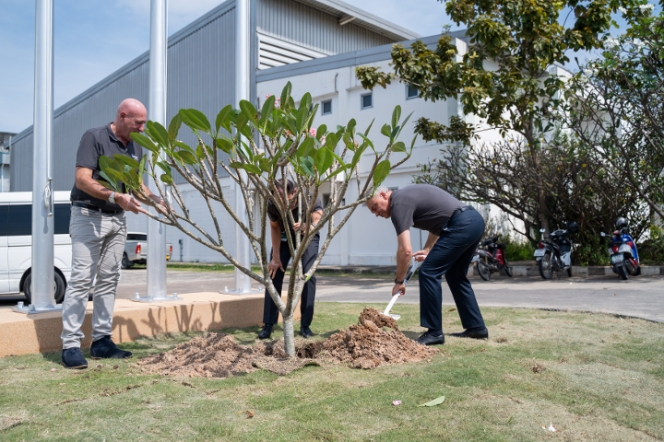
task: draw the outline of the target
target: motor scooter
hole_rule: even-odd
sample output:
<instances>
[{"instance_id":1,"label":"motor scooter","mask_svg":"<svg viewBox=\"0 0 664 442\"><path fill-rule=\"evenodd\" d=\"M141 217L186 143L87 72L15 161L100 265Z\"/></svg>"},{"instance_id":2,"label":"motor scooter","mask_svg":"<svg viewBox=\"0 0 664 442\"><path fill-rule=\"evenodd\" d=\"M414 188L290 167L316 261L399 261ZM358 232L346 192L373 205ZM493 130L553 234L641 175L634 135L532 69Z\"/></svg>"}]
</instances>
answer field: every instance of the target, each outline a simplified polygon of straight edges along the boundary
<instances>
[{"instance_id":1,"label":"motor scooter","mask_svg":"<svg viewBox=\"0 0 664 442\"><path fill-rule=\"evenodd\" d=\"M474 254L471 262L474 263L481 278L486 281L490 281L492 272L500 272L504 270L507 276L512 277L511 268L505 257L504 249L504 245L498 242L499 234L483 241L480 246Z\"/></svg>"},{"instance_id":2,"label":"motor scooter","mask_svg":"<svg viewBox=\"0 0 664 442\"><path fill-rule=\"evenodd\" d=\"M570 235L578 232L578 224L575 222L570 222L566 229L560 229L550 233L548 239L543 237L545 230L541 228L542 237L534 253L534 257L538 265L540 275L545 279L551 279L554 271L558 272L566 269L569 278L572 276L571 260L571 254L573 247L572 242L568 239Z\"/></svg>"},{"instance_id":3,"label":"motor scooter","mask_svg":"<svg viewBox=\"0 0 664 442\"><path fill-rule=\"evenodd\" d=\"M636 243L631 237L628 232L628 222L624 217L619 217L615 224L616 230L612 233L608 250L613 272L618 274L622 280L628 280L630 275L635 276L640 275L641 271ZM601 236L605 238L610 236L601 231Z\"/></svg>"}]
</instances>

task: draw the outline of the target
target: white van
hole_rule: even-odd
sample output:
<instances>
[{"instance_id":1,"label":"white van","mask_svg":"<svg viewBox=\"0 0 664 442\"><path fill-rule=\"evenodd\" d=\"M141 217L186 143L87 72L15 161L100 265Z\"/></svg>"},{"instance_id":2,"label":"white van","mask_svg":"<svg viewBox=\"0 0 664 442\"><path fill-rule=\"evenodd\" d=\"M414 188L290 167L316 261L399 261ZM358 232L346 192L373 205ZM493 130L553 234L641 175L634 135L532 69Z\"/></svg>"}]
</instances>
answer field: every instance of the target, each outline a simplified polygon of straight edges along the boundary
<instances>
[{"instance_id":1,"label":"white van","mask_svg":"<svg viewBox=\"0 0 664 442\"><path fill-rule=\"evenodd\" d=\"M24 293L29 303L31 302L30 283L32 244L32 192L0 192L0 294ZM72 251L71 240L69 233L70 211L70 191L56 191L54 197L55 206L54 211L54 291L56 303L61 303L65 297L66 286L71 274Z\"/></svg>"}]
</instances>

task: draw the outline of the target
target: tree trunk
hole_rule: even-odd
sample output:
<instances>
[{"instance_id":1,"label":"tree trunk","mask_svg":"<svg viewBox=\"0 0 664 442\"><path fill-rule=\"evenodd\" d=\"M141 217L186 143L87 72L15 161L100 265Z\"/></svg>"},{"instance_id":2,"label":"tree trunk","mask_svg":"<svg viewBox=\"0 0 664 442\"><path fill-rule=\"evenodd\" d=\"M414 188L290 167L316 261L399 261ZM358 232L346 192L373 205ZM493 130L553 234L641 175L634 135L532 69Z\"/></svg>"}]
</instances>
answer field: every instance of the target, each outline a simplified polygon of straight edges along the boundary
<instances>
[{"instance_id":1,"label":"tree trunk","mask_svg":"<svg viewBox=\"0 0 664 442\"><path fill-rule=\"evenodd\" d=\"M294 336L293 316L283 317L284 339L284 345L286 354L291 358L295 357Z\"/></svg>"}]
</instances>

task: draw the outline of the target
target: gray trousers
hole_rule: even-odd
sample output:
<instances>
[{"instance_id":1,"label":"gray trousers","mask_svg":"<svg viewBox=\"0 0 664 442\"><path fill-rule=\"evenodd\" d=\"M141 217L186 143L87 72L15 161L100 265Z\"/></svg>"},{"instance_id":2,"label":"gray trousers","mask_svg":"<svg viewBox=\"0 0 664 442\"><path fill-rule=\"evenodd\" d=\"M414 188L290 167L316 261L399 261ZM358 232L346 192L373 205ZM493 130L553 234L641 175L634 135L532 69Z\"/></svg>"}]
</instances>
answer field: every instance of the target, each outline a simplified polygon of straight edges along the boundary
<instances>
[{"instance_id":1,"label":"gray trousers","mask_svg":"<svg viewBox=\"0 0 664 442\"><path fill-rule=\"evenodd\" d=\"M114 215L100 213L83 208L72 206L71 210L70 231L72 242L72 271L63 303L62 319L63 323L62 340L64 349L79 347L84 336L81 329L85 316L89 293L95 276L96 280L94 289L92 327L92 342L112 334L112 323L116 288L120 277L120 270L126 237L126 220L124 211Z\"/></svg>"}]
</instances>

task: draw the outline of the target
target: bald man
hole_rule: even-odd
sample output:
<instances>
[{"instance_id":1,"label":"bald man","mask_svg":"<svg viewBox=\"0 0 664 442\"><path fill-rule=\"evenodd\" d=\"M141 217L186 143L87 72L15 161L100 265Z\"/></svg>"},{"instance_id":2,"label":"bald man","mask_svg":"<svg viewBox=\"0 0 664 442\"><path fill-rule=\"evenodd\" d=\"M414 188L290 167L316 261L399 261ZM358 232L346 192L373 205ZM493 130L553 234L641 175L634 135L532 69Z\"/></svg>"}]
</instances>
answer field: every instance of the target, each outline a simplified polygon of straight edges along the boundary
<instances>
[{"instance_id":1,"label":"bald man","mask_svg":"<svg viewBox=\"0 0 664 442\"><path fill-rule=\"evenodd\" d=\"M92 344L89 352L93 359L106 358L128 358L133 354L118 348L111 339L115 295L126 237L126 224L125 211L136 213L146 213L139 201L130 194L114 192L101 185L99 160L102 156L127 155L139 161L143 154L141 146L133 142L130 133L143 132L147 117L146 107L136 99L126 99L119 105L114 121L105 126L90 129L83 134L77 153L75 183L71 193L71 210L70 233L72 241L72 270L63 305L63 329L61 337L63 342L62 362L65 367L81 369L89 366L80 349L83 336L81 327L84 320L88 296L95 276L92 324ZM164 210L163 201L143 185L143 191L159 206L158 210Z\"/></svg>"}]
</instances>

